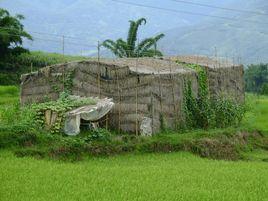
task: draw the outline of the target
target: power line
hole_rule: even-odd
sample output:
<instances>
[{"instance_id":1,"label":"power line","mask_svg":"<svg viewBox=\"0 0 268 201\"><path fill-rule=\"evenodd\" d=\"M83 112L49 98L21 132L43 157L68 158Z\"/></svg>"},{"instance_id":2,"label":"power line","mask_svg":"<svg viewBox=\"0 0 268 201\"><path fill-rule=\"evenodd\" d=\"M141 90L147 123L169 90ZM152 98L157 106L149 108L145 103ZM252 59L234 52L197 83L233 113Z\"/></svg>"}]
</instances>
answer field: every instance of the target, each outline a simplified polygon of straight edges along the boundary
<instances>
[{"instance_id":1,"label":"power line","mask_svg":"<svg viewBox=\"0 0 268 201\"><path fill-rule=\"evenodd\" d=\"M48 35L62 38L64 36L59 34L57 34L43 32L29 31L26 32L37 34L44 35ZM66 37L65 38L80 40L84 40L78 37L68 36L64 35ZM15 29L10 28L6 27L1 27L1 29L9 30L14 31Z\"/></svg>"},{"instance_id":2,"label":"power line","mask_svg":"<svg viewBox=\"0 0 268 201\"><path fill-rule=\"evenodd\" d=\"M35 39L39 40L52 42L59 43L61 44L62 42L62 40L58 39L60 40L55 40L46 38L42 38L34 36L31 37L34 39ZM69 44L80 46L91 47L97 48L96 47L98 46L94 45L88 45L83 43L82 45L82 43L66 42L64 43L68 45ZM6 35L13 36L18 36L23 37L23 36L19 34L5 33ZM0 26L0 30L2 29Z\"/></svg>"},{"instance_id":3,"label":"power line","mask_svg":"<svg viewBox=\"0 0 268 201\"><path fill-rule=\"evenodd\" d=\"M160 10L162 10L175 13L183 13L189 15L201 16L215 18L224 20L235 21L242 21L250 23L266 25L268 25L268 23L263 23L258 21L248 20L240 20L233 18L226 17L214 15L210 15L202 13L198 13L194 12L180 10L168 8L164 8L155 6L142 4L130 2L128 2L120 0L109 0L111 1L123 4L135 6L139 7L155 9Z\"/></svg>"},{"instance_id":4,"label":"power line","mask_svg":"<svg viewBox=\"0 0 268 201\"><path fill-rule=\"evenodd\" d=\"M187 4L192 5L206 7L218 9L230 11L244 13L259 15L268 16L268 14L255 11L249 10L244 10L231 8L223 7L207 4L197 3L188 1L180 0L169 0L171 1L179 3Z\"/></svg>"}]
</instances>

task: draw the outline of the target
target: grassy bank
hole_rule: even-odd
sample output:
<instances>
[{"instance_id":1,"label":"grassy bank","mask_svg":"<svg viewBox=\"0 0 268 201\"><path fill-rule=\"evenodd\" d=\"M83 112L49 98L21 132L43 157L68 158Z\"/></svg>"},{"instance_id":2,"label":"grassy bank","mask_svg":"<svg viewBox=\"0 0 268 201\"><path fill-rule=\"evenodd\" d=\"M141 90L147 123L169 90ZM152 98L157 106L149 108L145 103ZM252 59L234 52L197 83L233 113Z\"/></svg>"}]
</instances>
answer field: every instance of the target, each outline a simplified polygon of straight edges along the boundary
<instances>
[{"instance_id":1,"label":"grassy bank","mask_svg":"<svg viewBox=\"0 0 268 201\"><path fill-rule=\"evenodd\" d=\"M109 156L130 153L151 153L162 152L167 153L171 152L186 151L193 153L206 158L230 160L248 159L248 155L243 152L249 152L260 149L268 149L268 124L266 120L268 117L268 98L264 96L259 97L251 95L247 96L247 104L249 109L240 126L219 129L199 130L185 130L182 132L170 132L161 133L152 137L144 137L105 132L105 130L99 130L93 133L87 131L76 137L69 137L65 135L52 135L45 132L32 129L34 124L33 117L30 110L24 109L20 109L16 103L18 99L18 89L14 86L0 87L1 96L0 101L0 121L6 125L0 125L0 148L11 149L18 157L33 156L39 158L46 158L59 160L76 161L81 160L88 156Z\"/></svg>"}]
</instances>

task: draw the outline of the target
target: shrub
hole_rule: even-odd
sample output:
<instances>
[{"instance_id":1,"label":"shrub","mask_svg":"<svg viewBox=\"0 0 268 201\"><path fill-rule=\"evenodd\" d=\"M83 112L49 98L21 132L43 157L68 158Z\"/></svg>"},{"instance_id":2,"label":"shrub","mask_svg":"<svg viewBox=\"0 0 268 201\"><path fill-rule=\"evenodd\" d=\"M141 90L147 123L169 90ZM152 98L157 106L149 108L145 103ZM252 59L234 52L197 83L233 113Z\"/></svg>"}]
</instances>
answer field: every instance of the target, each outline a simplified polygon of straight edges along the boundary
<instances>
[{"instance_id":1,"label":"shrub","mask_svg":"<svg viewBox=\"0 0 268 201\"><path fill-rule=\"evenodd\" d=\"M89 135L89 137L88 135L85 139L86 142L97 141L110 141L111 139L111 133L107 130L102 128L98 128L93 130L92 130Z\"/></svg>"},{"instance_id":2,"label":"shrub","mask_svg":"<svg viewBox=\"0 0 268 201\"><path fill-rule=\"evenodd\" d=\"M24 148L26 149L21 149L17 150L14 152L17 157L29 157L27 156L34 157L40 159L45 157L46 156L46 152L44 150L40 150L35 148Z\"/></svg>"},{"instance_id":3,"label":"shrub","mask_svg":"<svg viewBox=\"0 0 268 201\"><path fill-rule=\"evenodd\" d=\"M1 132L0 137L0 148L6 148L20 146L24 147L27 146L31 146L37 143L38 142L38 138L36 133L27 131L20 132L16 132L12 131L10 132L4 131L6 132Z\"/></svg>"},{"instance_id":4,"label":"shrub","mask_svg":"<svg viewBox=\"0 0 268 201\"><path fill-rule=\"evenodd\" d=\"M268 83L266 83L262 85L261 92L262 95L268 95Z\"/></svg>"},{"instance_id":5,"label":"shrub","mask_svg":"<svg viewBox=\"0 0 268 201\"><path fill-rule=\"evenodd\" d=\"M85 141L79 138L70 138L66 137L68 138L63 138L59 145L58 145L55 147L50 149L49 154L50 157L54 159L68 161L76 161L81 160L84 152L85 152L85 148L86 144Z\"/></svg>"},{"instance_id":6,"label":"shrub","mask_svg":"<svg viewBox=\"0 0 268 201\"><path fill-rule=\"evenodd\" d=\"M215 126L219 128L222 128L234 125L238 125L241 121L246 111L246 109L244 105L242 104L240 104L233 100L221 97L221 98L216 99L212 100L211 106L213 111L214 111L215 117L214 115L215 121Z\"/></svg>"},{"instance_id":7,"label":"shrub","mask_svg":"<svg viewBox=\"0 0 268 201\"><path fill-rule=\"evenodd\" d=\"M40 128L45 128L45 112L48 110L52 111L57 113L57 118L54 124L52 126L51 124L50 132L53 133L60 133L64 123L65 117L66 112L70 111L71 109L85 105L95 104L95 102L93 99L89 98L74 99L70 96L68 92L62 92L59 99L55 101L51 101L37 104L33 104L32 108L35 112L33 113L35 114L34 118Z\"/></svg>"}]
</instances>

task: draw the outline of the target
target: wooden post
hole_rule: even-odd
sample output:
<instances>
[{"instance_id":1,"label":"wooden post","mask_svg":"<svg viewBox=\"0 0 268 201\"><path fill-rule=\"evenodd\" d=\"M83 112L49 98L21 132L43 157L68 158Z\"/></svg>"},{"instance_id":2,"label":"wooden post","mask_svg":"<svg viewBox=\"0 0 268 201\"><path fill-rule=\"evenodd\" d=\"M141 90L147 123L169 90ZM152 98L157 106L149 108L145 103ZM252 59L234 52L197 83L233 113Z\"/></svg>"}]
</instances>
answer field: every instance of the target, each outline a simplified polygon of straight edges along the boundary
<instances>
[{"instance_id":1,"label":"wooden post","mask_svg":"<svg viewBox=\"0 0 268 201\"><path fill-rule=\"evenodd\" d=\"M98 60L97 64L98 62L98 95L100 99L101 97L101 87L100 84L101 86L100 81L100 75L101 77L100 73L101 75L100 62L100 44L98 40L97 50L98 54L97 62Z\"/></svg>"},{"instance_id":2,"label":"wooden post","mask_svg":"<svg viewBox=\"0 0 268 201\"><path fill-rule=\"evenodd\" d=\"M160 71L159 67L157 67L158 71L158 82L159 80L158 84L159 82L159 86L160 100L160 109L162 114L162 85L161 80Z\"/></svg>"},{"instance_id":3,"label":"wooden post","mask_svg":"<svg viewBox=\"0 0 268 201\"><path fill-rule=\"evenodd\" d=\"M136 123L135 127L136 135L140 134L139 133L138 124L138 61L139 53L137 53L136 58L136 90L135 95L136 99L135 103L136 101L136 120L135 125Z\"/></svg>"},{"instance_id":4,"label":"wooden post","mask_svg":"<svg viewBox=\"0 0 268 201\"><path fill-rule=\"evenodd\" d=\"M174 84L175 86L174 81L174 74L172 72L171 62L170 57L168 61L169 63L170 77L172 86L172 90L173 104L174 109L176 117L174 119L175 123L175 127L177 130L178 124L177 126L178 122L178 117L179 119L178 115L179 117L178 111L176 106L175 97L175 91L174 86L175 88Z\"/></svg>"},{"instance_id":5,"label":"wooden post","mask_svg":"<svg viewBox=\"0 0 268 201\"><path fill-rule=\"evenodd\" d=\"M152 133L154 133L154 99L153 92L151 89L151 95L150 93L151 99L151 112L152 126Z\"/></svg>"},{"instance_id":6,"label":"wooden post","mask_svg":"<svg viewBox=\"0 0 268 201\"><path fill-rule=\"evenodd\" d=\"M65 91L65 66L64 64L62 71L62 78L63 80L62 79L63 92Z\"/></svg>"},{"instance_id":7,"label":"wooden post","mask_svg":"<svg viewBox=\"0 0 268 201\"><path fill-rule=\"evenodd\" d=\"M116 65L115 67L116 81L117 85L118 97L119 101L118 106L119 107L118 110L118 131L120 135L121 132L121 93L120 86L118 78L118 72L116 68Z\"/></svg>"},{"instance_id":8,"label":"wooden post","mask_svg":"<svg viewBox=\"0 0 268 201\"><path fill-rule=\"evenodd\" d=\"M107 113L106 117L105 121L106 119L105 125L106 123L106 130L108 130L108 125L109 113L108 115Z\"/></svg>"}]
</instances>

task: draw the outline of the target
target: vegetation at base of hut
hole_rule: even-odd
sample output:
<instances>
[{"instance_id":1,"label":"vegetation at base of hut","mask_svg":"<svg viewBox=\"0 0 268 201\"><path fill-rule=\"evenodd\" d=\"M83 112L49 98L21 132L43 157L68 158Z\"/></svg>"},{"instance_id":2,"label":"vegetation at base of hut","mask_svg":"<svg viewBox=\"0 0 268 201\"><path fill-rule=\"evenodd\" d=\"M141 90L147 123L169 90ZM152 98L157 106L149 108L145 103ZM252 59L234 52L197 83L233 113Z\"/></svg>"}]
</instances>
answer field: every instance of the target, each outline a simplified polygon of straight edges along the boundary
<instances>
[{"instance_id":1,"label":"vegetation at base of hut","mask_svg":"<svg viewBox=\"0 0 268 201\"><path fill-rule=\"evenodd\" d=\"M137 41L138 39L137 34L138 36L138 30L140 26L142 23L146 24L146 20L145 18L141 18L136 21L130 20L130 26L129 28L127 40L125 41L121 38L115 41L108 39L104 41L101 45L108 49L116 56L121 58L124 57L148 57L161 56L163 55L160 51L156 49L157 42L162 38L164 37L164 34L159 34L155 37L147 38L141 41Z\"/></svg>"},{"instance_id":2,"label":"vegetation at base of hut","mask_svg":"<svg viewBox=\"0 0 268 201\"><path fill-rule=\"evenodd\" d=\"M18 88L11 86L5 87L0 87L0 94L6 94L0 98L0 102L2 105L0 103L0 132L6 130L12 131L20 133L26 131L34 131L38 132L42 129L44 129L45 123L45 111L49 111L57 113L57 120L51 129L50 129L52 133L61 133L61 127L65 117L65 113L77 107L85 105L89 105L96 104L95 100L88 98L83 98L77 99L73 98L66 92L62 92L59 99L55 101L51 101L42 103L29 105L21 107L18 101ZM10 99L9 94L12 94L12 99ZM14 99L13 103L10 101Z\"/></svg>"},{"instance_id":3,"label":"vegetation at base of hut","mask_svg":"<svg viewBox=\"0 0 268 201\"><path fill-rule=\"evenodd\" d=\"M245 114L246 110L246 105L242 103L238 103L234 100L230 98L222 96L210 97L209 93L208 84L207 74L204 68L196 64L188 64L177 61L179 63L183 65L196 71L198 75L198 94L194 96L192 89L192 84L190 80L185 80L186 84L184 90L184 104L185 124L187 128L199 128L203 129L214 128L225 128L231 126L238 126L242 120Z\"/></svg>"},{"instance_id":4,"label":"vegetation at base of hut","mask_svg":"<svg viewBox=\"0 0 268 201\"><path fill-rule=\"evenodd\" d=\"M264 150L268 149L268 126L267 122L268 114L268 97L258 97L251 95L247 95L247 102L249 109L242 121L240 126L216 129L200 130L190 130L181 132L177 131L167 131L151 137L145 137L126 134L118 134L115 132L110 132L104 129L99 129L92 131L84 131L78 136L74 137L70 137L63 135L54 135L34 126L35 122L33 117L35 114L33 107L24 107L20 108L18 104L13 105L8 103L4 105L0 106L0 149L9 149L19 157L31 156L32 157L57 160L72 161L81 160L89 156L109 156L127 153L147 153L162 152L167 153L181 151L187 151L203 157L214 159L235 160L244 159L248 160L250 153L255 150ZM0 92L9 94L16 93L13 87L2 87ZM52 103L48 108L58 110ZM6 98L1 96L0 100ZM7 88L11 89L9 93Z\"/></svg>"},{"instance_id":5,"label":"vegetation at base of hut","mask_svg":"<svg viewBox=\"0 0 268 201\"><path fill-rule=\"evenodd\" d=\"M35 122L40 126L43 128L45 127L45 113L46 111L55 112L57 116L56 121L52 126L50 129L50 132L55 133L60 133L62 128L62 124L64 123L65 117L66 112L67 112L78 107L80 107L86 105L92 105L97 103L91 98L78 98L80 99L73 98L66 92L62 92L59 99L55 101L51 101L37 104L33 104L31 107L33 108L35 115Z\"/></svg>"}]
</instances>

